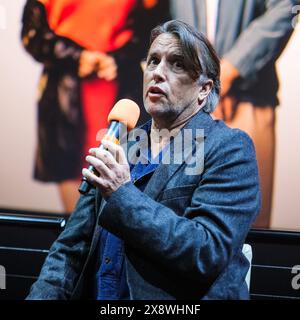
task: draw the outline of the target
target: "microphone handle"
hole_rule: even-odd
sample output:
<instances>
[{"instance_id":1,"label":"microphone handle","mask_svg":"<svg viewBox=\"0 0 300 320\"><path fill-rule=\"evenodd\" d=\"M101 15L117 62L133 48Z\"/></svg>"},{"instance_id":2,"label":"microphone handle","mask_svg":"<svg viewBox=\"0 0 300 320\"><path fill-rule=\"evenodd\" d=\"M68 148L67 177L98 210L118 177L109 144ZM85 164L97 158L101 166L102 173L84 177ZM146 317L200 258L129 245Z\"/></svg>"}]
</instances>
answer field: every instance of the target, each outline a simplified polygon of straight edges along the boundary
<instances>
[{"instance_id":1,"label":"microphone handle","mask_svg":"<svg viewBox=\"0 0 300 320\"><path fill-rule=\"evenodd\" d=\"M120 131L124 130L125 126L121 123L117 121L113 120L114 121L111 121L107 132L102 140L108 140L112 141L116 143L120 143L119 142ZM79 193L84 195L88 193L90 189L94 187L87 179L86 177L82 177L82 180L80 185L78 189ZM88 170L96 174L97 174L97 172L93 166L89 164ZM103 148L103 146L100 142L99 149Z\"/></svg>"},{"instance_id":2,"label":"microphone handle","mask_svg":"<svg viewBox=\"0 0 300 320\"><path fill-rule=\"evenodd\" d=\"M93 185L90 184L86 178L87 177L82 177L81 183L78 189L79 193L84 195L88 193L93 186ZM93 171L94 173L94 168L91 164L88 168L89 171Z\"/></svg>"}]
</instances>

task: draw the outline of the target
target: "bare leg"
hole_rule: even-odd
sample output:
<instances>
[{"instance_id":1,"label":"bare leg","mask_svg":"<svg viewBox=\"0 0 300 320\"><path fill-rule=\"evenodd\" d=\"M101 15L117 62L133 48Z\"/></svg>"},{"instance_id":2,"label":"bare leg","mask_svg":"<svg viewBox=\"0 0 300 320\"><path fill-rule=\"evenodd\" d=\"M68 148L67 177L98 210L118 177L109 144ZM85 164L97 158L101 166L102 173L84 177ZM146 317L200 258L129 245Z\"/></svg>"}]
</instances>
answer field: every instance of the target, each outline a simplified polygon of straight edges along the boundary
<instances>
[{"instance_id":1,"label":"bare leg","mask_svg":"<svg viewBox=\"0 0 300 320\"><path fill-rule=\"evenodd\" d=\"M78 188L80 184L80 180L68 180L63 182L58 185L62 203L63 203L64 209L66 213L72 213L79 198L79 195Z\"/></svg>"},{"instance_id":2,"label":"bare leg","mask_svg":"<svg viewBox=\"0 0 300 320\"><path fill-rule=\"evenodd\" d=\"M257 218L254 224L255 227L270 227L271 223L272 201L273 186L274 176L275 154L276 135L275 134L275 112L273 107L261 109L257 108L255 113L257 126L256 136L254 140L257 152L257 157L259 166L261 183L262 193L262 206L260 214Z\"/></svg>"},{"instance_id":3,"label":"bare leg","mask_svg":"<svg viewBox=\"0 0 300 320\"><path fill-rule=\"evenodd\" d=\"M239 103L237 110L232 121L228 123L229 126L239 128L248 133L253 140L256 151L259 170L262 196L262 208L253 226L256 227L269 228L271 221L272 198L274 174L275 150L275 112L273 107L256 107L249 103Z\"/></svg>"}]
</instances>

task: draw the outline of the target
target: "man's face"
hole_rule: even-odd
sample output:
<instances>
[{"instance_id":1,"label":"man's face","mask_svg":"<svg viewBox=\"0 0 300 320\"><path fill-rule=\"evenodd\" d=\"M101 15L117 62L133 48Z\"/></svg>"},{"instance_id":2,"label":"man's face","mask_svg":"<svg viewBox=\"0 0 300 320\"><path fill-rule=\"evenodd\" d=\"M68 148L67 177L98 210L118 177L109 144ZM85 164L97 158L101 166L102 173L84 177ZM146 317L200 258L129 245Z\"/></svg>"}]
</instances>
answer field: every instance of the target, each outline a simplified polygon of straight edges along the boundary
<instances>
[{"instance_id":1,"label":"man's face","mask_svg":"<svg viewBox=\"0 0 300 320\"><path fill-rule=\"evenodd\" d=\"M144 72L144 86L143 93L145 109L151 115L154 120L163 120L169 122L179 122L195 112L198 106L199 83L191 78L184 66L182 49L179 41L175 36L165 33L160 35L153 41L148 54L146 68Z\"/></svg>"}]
</instances>

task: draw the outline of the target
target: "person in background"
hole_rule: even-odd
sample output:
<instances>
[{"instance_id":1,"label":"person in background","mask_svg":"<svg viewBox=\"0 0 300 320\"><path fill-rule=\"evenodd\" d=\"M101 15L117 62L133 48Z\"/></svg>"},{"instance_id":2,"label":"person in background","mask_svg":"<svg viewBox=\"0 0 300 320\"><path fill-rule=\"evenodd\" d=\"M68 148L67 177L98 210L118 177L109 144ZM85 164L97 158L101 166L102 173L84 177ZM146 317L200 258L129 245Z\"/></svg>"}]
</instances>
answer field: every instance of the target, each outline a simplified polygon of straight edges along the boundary
<instances>
[{"instance_id":1,"label":"person in background","mask_svg":"<svg viewBox=\"0 0 300 320\"><path fill-rule=\"evenodd\" d=\"M153 26L169 17L169 1L145 0L120 0L116 1L100 0L28 0L24 8L21 34L23 46L32 57L43 65L43 71L39 83L38 106L38 141L33 178L45 182L54 182L58 184L61 197L66 212L71 213L79 196L78 190L84 158L90 148L100 143L96 141L97 132L107 127L107 116L115 102L120 98L130 98L141 104L142 99L140 87L142 76L140 62L146 55L146 37ZM145 112L141 117L141 123L147 119Z\"/></svg>"},{"instance_id":2,"label":"person in background","mask_svg":"<svg viewBox=\"0 0 300 320\"><path fill-rule=\"evenodd\" d=\"M214 46L221 59L221 87L220 102L214 113L215 118L224 120L230 127L242 129L250 135L254 142L257 154L262 192L262 207L254 226L268 228L271 223L272 199L274 172L275 150L275 108L279 103L277 96L279 86L275 64L286 45L293 31L292 21L294 17L293 6L299 4L299 0L191 0L185 1L173 0L171 10L174 17L187 22L206 34Z\"/></svg>"}]
</instances>

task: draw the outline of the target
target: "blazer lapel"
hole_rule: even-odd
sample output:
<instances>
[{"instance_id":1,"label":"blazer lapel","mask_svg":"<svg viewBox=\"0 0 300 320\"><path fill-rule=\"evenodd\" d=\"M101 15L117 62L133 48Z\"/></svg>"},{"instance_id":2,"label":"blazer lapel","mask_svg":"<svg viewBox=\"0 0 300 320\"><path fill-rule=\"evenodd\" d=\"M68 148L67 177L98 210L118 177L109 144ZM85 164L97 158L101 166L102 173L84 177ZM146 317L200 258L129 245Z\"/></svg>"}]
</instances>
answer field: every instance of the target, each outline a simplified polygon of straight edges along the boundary
<instances>
[{"instance_id":1,"label":"blazer lapel","mask_svg":"<svg viewBox=\"0 0 300 320\"><path fill-rule=\"evenodd\" d=\"M176 155L175 148L176 139L172 140L167 151L163 157L162 163L158 167L150 179L144 191L144 193L154 199L158 197L160 193L171 178L179 169L182 165L187 165L187 161L193 154L197 146L199 150L199 144L204 143L204 139L207 135L211 126L214 122L210 115L206 113L201 110L193 117L181 131L182 135L184 130L189 131L192 141L188 144L187 150L185 149L186 147L184 143L182 145L181 151L184 155L181 162L174 161L174 155ZM166 159L169 155L171 159ZM204 144L203 149L204 151Z\"/></svg>"}]
</instances>

